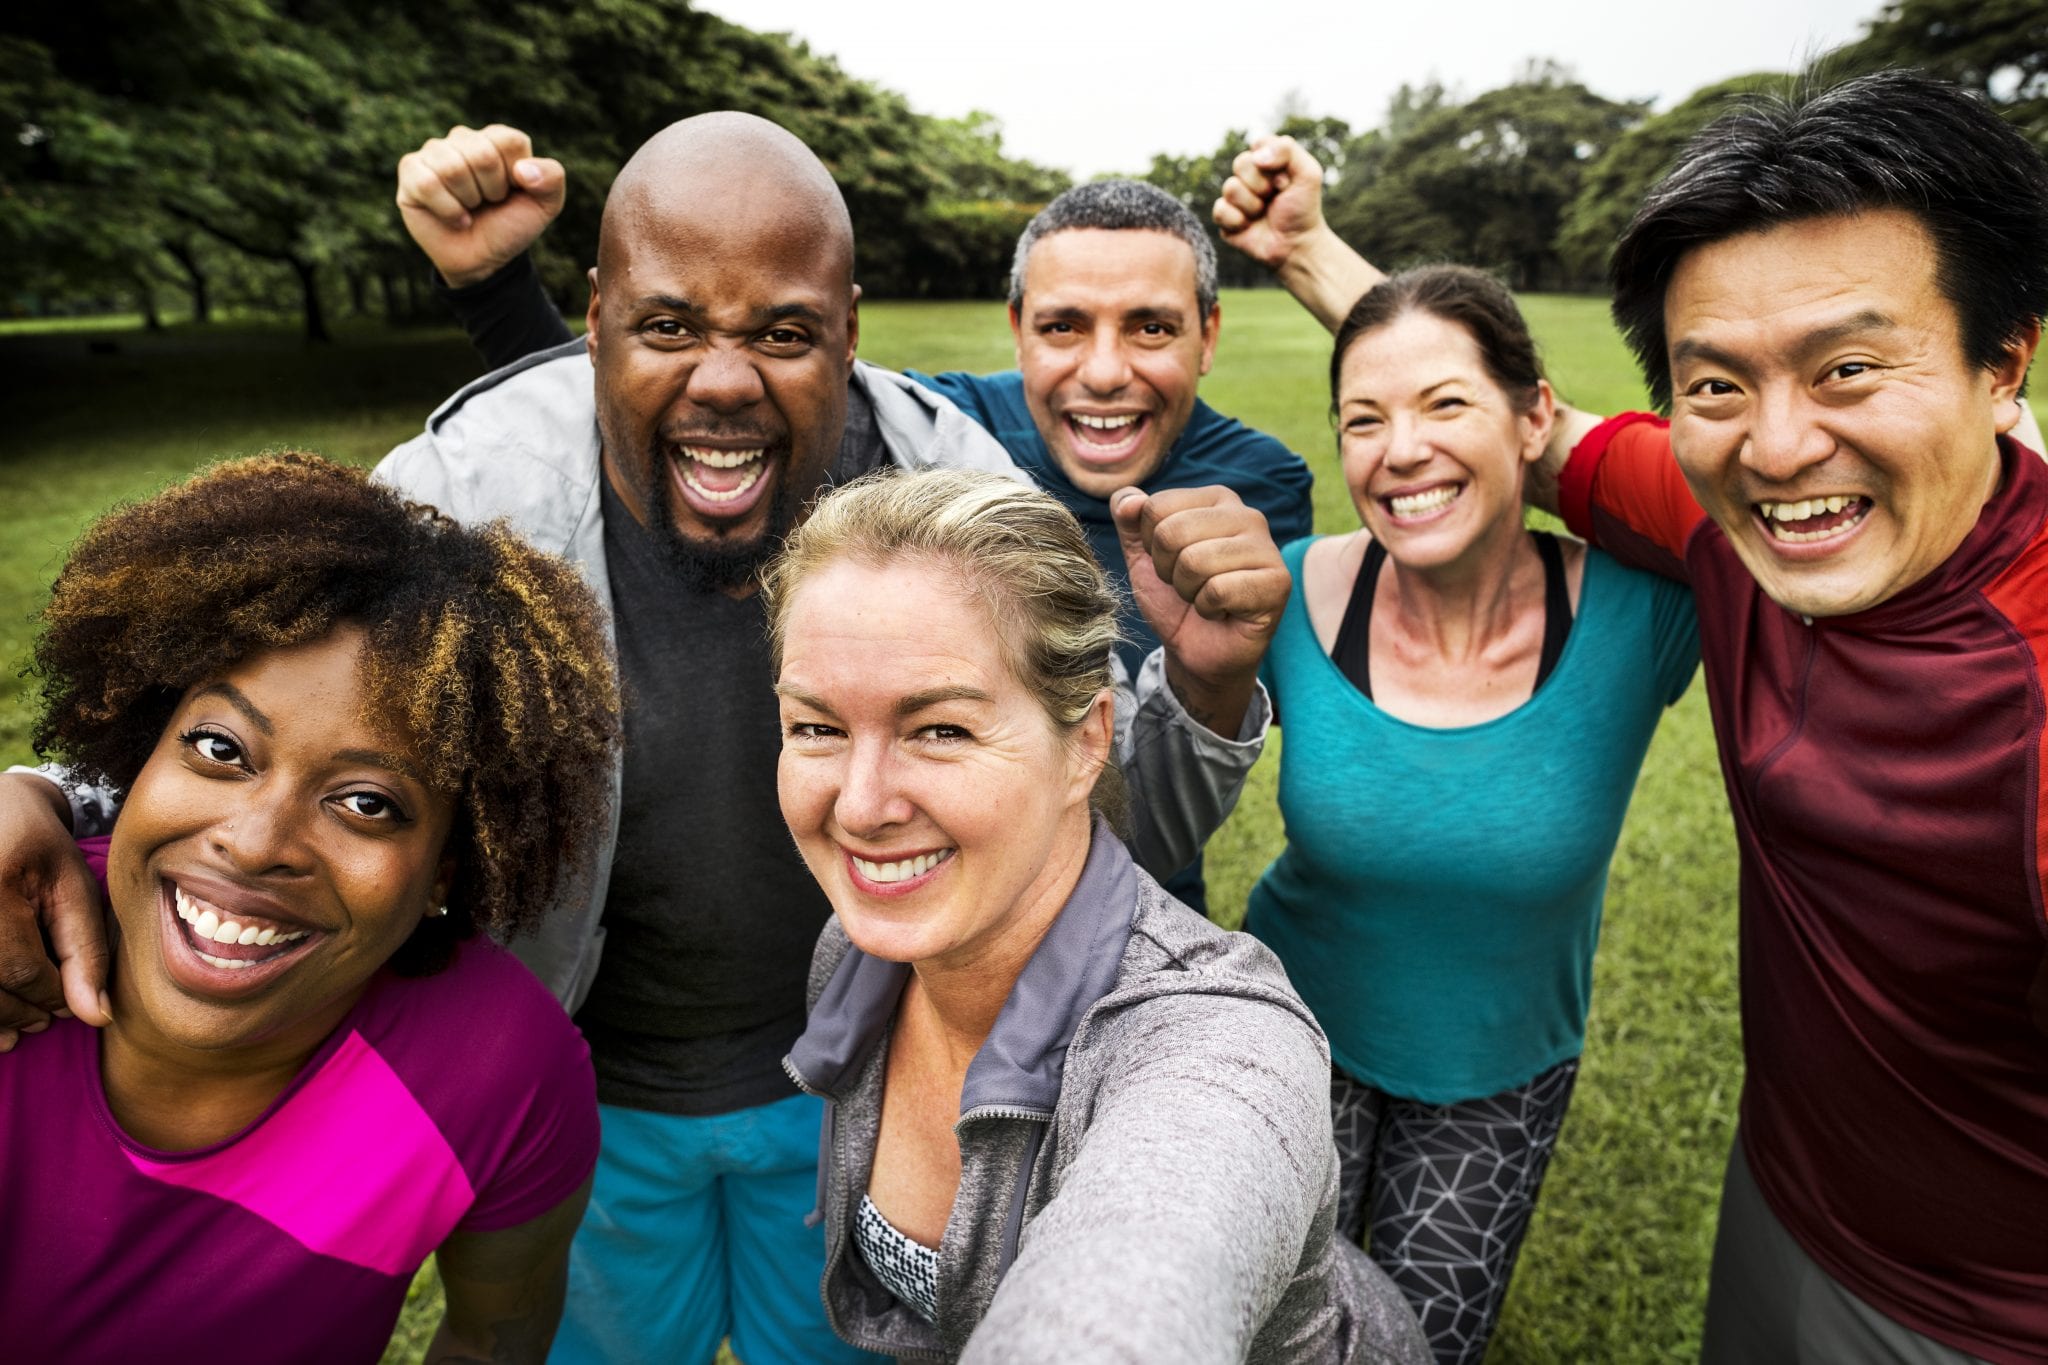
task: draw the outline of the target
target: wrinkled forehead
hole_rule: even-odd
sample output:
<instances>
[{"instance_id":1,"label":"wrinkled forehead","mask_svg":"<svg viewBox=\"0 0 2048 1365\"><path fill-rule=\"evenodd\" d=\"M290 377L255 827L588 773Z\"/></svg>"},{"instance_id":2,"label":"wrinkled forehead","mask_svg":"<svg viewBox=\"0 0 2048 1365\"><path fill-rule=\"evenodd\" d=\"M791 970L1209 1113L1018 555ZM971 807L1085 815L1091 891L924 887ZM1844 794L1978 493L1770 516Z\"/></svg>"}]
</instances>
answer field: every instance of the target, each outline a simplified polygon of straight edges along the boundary
<instances>
[{"instance_id":1,"label":"wrinkled forehead","mask_svg":"<svg viewBox=\"0 0 2048 1365\"><path fill-rule=\"evenodd\" d=\"M1066 228L1038 238L1026 256L1022 290L1026 308L1085 306L1184 310L1192 319L1198 308L1198 269L1194 247L1174 233L1154 228Z\"/></svg>"}]
</instances>

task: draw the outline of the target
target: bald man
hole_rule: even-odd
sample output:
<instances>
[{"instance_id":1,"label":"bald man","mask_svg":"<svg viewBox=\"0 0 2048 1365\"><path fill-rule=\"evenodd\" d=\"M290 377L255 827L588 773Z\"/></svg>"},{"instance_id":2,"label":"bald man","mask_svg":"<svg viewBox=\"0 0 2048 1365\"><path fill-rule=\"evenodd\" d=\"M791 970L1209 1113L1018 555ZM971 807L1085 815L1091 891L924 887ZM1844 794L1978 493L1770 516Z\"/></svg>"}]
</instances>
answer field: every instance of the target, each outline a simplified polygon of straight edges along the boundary
<instances>
[{"instance_id":1,"label":"bald man","mask_svg":"<svg viewBox=\"0 0 2048 1365\"><path fill-rule=\"evenodd\" d=\"M606 206L584 338L534 355L457 393L378 467L378 477L465 522L504 517L536 544L577 561L610 609L627 704L614 839L573 882L536 939L513 945L574 1013L591 1046L603 1116L603 1146L589 1213L575 1243L557 1360L710 1362L724 1336L747 1365L863 1358L834 1337L821 1304L822 1232L803 1226L814 1202L821 1105L789 1082L780 1063L803 1027L806 969L830 906L796 855L776 804L779 720L754 572L819 489L880 468L971 467L1017 474L998 443L941 396L855 359L858 293L848 212L825 167L786 130L743 114L688 119L655 136L620 171ZM1258 750L1265 714L1253 679L1287 580L1261 520L1227 493L1177 490L1152 497L1141 542L1172 570L1175 516L1188 511L1215 571L1181 585L1190 601L1205 582L1242 609L1209 621L1190 609L1144 560L1132 573L1174 655L1151 662L1119 709L1119 748L1137 811L1134 849L1155 872L1181 867L1226 811ZM62 861L58 847L107 819L105 804L73 791L69 810L40 777L0 778L0 981L28 981L40 964L34 911L9 900ZM435 225L444 259L485 261L522 197ZM98 1023L93 982L74 953L64 981L79 1016ZM46 914L53 941L78 941L84 921ZM15 1040L0 1016L0 1052Z\"/></svg>"}]
</instances>

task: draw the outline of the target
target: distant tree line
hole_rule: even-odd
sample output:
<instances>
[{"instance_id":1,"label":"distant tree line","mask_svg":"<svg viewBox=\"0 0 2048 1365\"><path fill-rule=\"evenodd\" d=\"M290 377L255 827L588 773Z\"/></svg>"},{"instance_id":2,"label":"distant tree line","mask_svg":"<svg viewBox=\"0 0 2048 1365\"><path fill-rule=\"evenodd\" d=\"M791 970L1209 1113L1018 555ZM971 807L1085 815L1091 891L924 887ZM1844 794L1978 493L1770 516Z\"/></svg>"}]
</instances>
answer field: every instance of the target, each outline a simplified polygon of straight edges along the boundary
<instances>
[{"instance_id":1,"label":"distant tree line","mask_svg":"<svg viewBox=\"0 0 2048 1365\"><path fill-rule=\"evenodd\" d=\"M407 319L431 310L423 269L390 204L397 157L458 121L514 123L570 168L571 200L538 252L544 277L565 307L581 306L583 266L594 259L602 193L631 149L673 119L716 108L747 109L781 121L816 150L845 190L859 236L859 276L872 297L995 296L1019 230L1069 179L1006 154L993 117L931 118L787 35L754 33L676 0L610 0L599 6L512 0L65 0L12 7L0 24L0 176L0 312L59 311L132 302L154 319L160 297L181 295L200 321L226 306L297 307L309 337L324 338L336 310ZM1613 235L1682 142L1736 94L1779 77L1749 76L1701 91L1663 113L1593 93L1556 62L1532 62L1513 83L1466 99L1436 84L1401 88L1379 127L1363 129L1292 107L1278 129L1304 141L1331 172L1326 210L1337 231L1383 265L1452 258L1494 267L1519 289L1597 288ZM2048 148L2048 9L2035 0L1893 0L1860 40L1825 59L1830 73L1916 64L1980 90L2027 133ZM1145 177L1177 193L1203 217L1245 136L1233 130L1211 157L1156 157ZM1225 251L1225 283L1264 283L1254 267Z\"/></svg>"},{"instance_id":2,"label":"distant tree line","mask_svg":"<svg viewBox=\"0 0 2048 1365\"><path fill-rule=\"evenodd\" d=\"M1390 269L1425 261L1456 260L1495 269L1515 289L1599 289L1611 246L1649 186L1662 176L1685 141L1738 97L1760 90L1787 90L1793 78L1777 73L1756 73L1707 86L1659 115L1644 101L1616 101L1591 92L1558 62L1533 61L1509 85L1462 100L1436 83L1400 87L1379 127L1355 131L1344 121L1290 106L1279 111L1276 130L1302 142L1327 170L1325 213L1335 231L1375 262ZM1977 90L2042 148L2048 151L2048 6L2040 0L1893 0L1868 27L1864 36L1815 62L1812 78L1826 80L1894 66L1916 66ZM1208 157L1155 157L1147 178L1177 194L1204 217L1246 136L1236 129ZM1262 269L1226 250L1221 257L1226 284L1266 284Z\"/></svg>"}]
</instances>

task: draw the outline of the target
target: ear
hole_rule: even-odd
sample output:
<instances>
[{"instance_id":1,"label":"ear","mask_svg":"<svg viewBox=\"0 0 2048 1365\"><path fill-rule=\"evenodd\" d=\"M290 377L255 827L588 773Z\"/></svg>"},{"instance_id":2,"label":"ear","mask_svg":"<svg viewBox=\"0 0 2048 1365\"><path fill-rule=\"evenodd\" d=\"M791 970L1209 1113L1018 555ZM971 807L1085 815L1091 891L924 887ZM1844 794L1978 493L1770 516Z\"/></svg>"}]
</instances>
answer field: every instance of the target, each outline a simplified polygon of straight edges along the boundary
<instances>
[{"instance_id":1,"label":"ear","mask_svg":"<svg viewBox=\"0 0 2048 1365\"><path fill-rule=\"evenodd\" d=\"M1202 330L1202 348L1199 374L1205 376L1210 372L1213 362L1213 357L1220 333L1221 308L1220 302L1213 305L1203 323Z\"/></svg>"},{"instance_id":2,"label":"ear","mask_svg":"<svg viewBox=\"0 0 2048 1365\"><path fill-rule=\"evenodd\" d=\"M594 363L597 357L600 333L600 293L598 269L594 266L587 271L590 293L586 313L586 327L585 340L587 354Z\"/></svg>"},{"instance_id":3,"label":"ear","mask_svg":"<svg viewBox=\"0 0 2048 1365\"><path fill-rule=\"evenodd\" d=\"M1007 312L1008 318L1013 337L1013 344L1017 365L1021 369L1023 365L1023 357L1022 353L1023 335L1020 304L1015 303L1008 305Z\"/></svg>"},{"instance_id":4,"label":"ear","mask_svg":"<svg viewBox=\"0 0 2048 1365\"><path fill-rule=\"evenodd\" d=\"M1109 688L1098 693L1081 723L1070 736L1069 748L1073 758L1068 796L1070 804L1086 804L1105 765L1110 761L1114 748L1114 692Z\"/></svg>"},{"instance_id":5,"label":"ear","mask_svg":"<svg viewBox=\"0 0 2048 1365\"><path fill-rule=\"evenodd\" d=\"M1521 460L1527 464L1534 464L1543 457L1556 422L1557 406L1554 391L1547 380L1539 380L1537 399L1530 409L1519 416L1518 420L1522 437Z\"/></svg>"},{"instance_id":6,"label":"ear","mask_svg":"<svg viewBox=\"0 0 2048 1365\"><path fill-rule=\"evenodd\" d=\"M453 887L457 870L457 861L454 853L444 853L439 862L435 879L429 891L429 907L426 918L432 918L445 909Z\"/></svg>"},{"instance_id":7,"label":"ear","mask_svg":"<svg viewBox=\"0 0 2048 1365\"><path fill-rule=\"evenodd\" d=\"M847 314L847 346L845 363L850 378L855 359L859 340L859 323L858 306L863 292L858 284L852 285Z\"/></svg>"},{"instance_id":8,"label":"ear","mask_svg":"<svg viewBox=\"0 0 2048 1365\"><path fill-rule=\"evenodd\" d=\"M2021 392L2040 339L2040 325L2038 319L2008 346L2000 359L1989 371L1990 394L1994 407L1995 429L2002 434L2013 433L2027 414Z\"/></svg>"}]
</instances>

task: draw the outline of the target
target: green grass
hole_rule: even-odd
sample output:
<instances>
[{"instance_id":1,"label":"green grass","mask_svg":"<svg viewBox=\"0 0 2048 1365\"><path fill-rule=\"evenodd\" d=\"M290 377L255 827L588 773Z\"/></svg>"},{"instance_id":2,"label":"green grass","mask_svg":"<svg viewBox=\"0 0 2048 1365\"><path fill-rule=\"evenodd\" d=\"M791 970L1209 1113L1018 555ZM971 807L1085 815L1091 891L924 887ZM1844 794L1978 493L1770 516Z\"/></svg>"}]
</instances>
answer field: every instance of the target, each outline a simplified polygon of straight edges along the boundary
<instances>
[{"instance_id":1,"label":"green grass","mask_svg":"<svg viewBox=\"0 0 2048 1365\"><path fill-rule=\"evenodd\" d=\"M1741 1077L1735 989L1735 855L1703 699L1697 685L1668 716L1652 748L1614 863L1583 1073L1492 1353L1494 1362L1691 1360L1696 1354L1716 1196ZM93 515L221 456L290 445L366 462L417 431L429 410L480 368L463 341L445 332L345 328L335 347L308 348L289 326L237 325L160 333L0 330L0 354L18 393L0 458L0 659L25 659L30 626L68 542ZM1282 295L1228 293L1216 366L1201 392L1215 407L1280 436L1316 467L1318 529L1336 532L1357 524L1334 464L1326 394L1327 338ZM1000 304L867 304L860 351L876 363L929 370L1007 368L1014 356ZM1641 403L1641 390L1597 300L1538 296L1523 301L1560 391L1584 406L1607 411ZM1273 745L1208 858L1212 906L1227 923L1241 918L1246 893L1285 838L1273 800L1279 744ZM388 1360L418 1359L439 1308L430 1270L421 1280ZM29 697L17 678L0 700L0 762L28 761Z\"/></svg>"}]
</instances>

